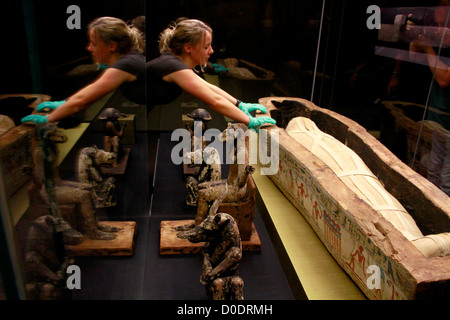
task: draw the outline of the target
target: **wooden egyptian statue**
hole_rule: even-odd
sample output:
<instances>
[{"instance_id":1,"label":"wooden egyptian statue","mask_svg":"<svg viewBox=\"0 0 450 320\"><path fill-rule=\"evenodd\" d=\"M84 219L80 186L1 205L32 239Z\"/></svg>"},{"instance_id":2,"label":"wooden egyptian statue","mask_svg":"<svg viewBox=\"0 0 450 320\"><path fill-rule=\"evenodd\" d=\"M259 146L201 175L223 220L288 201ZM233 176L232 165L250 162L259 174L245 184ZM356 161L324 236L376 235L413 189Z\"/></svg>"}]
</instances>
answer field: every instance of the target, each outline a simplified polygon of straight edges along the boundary
<instances>
[{"instance_id":1,"label":"wooden egyptian statue","mask_svg":"<svg viewBox=\"0 0 450 320\"><path fill-rule=\"evenodd\" d=\"M204 133L207 129L208 123L212 118L207 110L199 108L187 115L195 121L193 127L188 124L186 126L191 136L191 150L195 150L185 154L184 157L189 160L188 167L198 167L198 170L191 172L194 173L186 178L186 183L187 195L186 204L190 206L196 206L197 204L198 185L204 182L221 180L221 160L218 150L212 147L206 146L206 142L204 139ZM202 164L194 164L195 159L202 158ZM195 134L201 133L201 137L197 137ZM194 126L201 126L201 131ZM201 142L201 148L196 147ZM197 142L196 139L200 139L202 140Z\"/></svg>"},{"instance_id":2,"label":"wooden egyptian statue","mask_svg":"<svg viewBox=\"0 0 450 320\"><path fill-rule=\"evenodd\" d=\"M112 164L116 159L116 154L113 152L108 152L98 148L96 146L81 148L78 160L78 181L91 185L93 189L95 205L96 208L115 206L117 202L115 194L115 178L105 176L100 169L100 165L105 164Z\"/></svg>"},{"instance_id":3,"label":"wooden egyptian statue","mask_svg":"<svg viewBox=\"0 0 450 320\"><path fill-rule=\"evenodd\" d=\"M221 171L216 170L213 180L202 182L191 183L188 187L188 200L197 200L197 213L194 223L177 227L177 231L185 231L197 226L207 217L210 205L223 193L223 202L221 210L233 216L237 223L243 240L249 240L252 233L252 226L254 214L254 190L250 188L248 183L251 175L254 171L253 167L249 165L249 147L247 138L245 133L248 129L243 123L231 124L218 136L219 141L224 142L228 141L233 143L233 151L231 155L232 162L229 166L228 176L227 179L220 179ZM214 166L204 166L205 170L209 170L214 169ZM210 148L214 151L218 150Z\"/></svg>"},{"instance_id":4,"label":"wooden egyptian statue","mask_svg":"<svg viewBox=\"0 0 450 320\"><path fill-rule=\"evenodd\" d=\"M191 230L179 232L177 236L182 239L186 239L194 243L205 242L202 250L203 258L202 273L200 278L200 282L205 285L208 295L215 300L244 300L244 296L243 291L244 283L243 279L239 276L238 267L242 259L242 244L238 226L232 216L226 213L217 212L220 204L228 192L226 182L223 191L219 198L215 200L209 211L207 218L202 221L198 226Z\"/></svg>"},{"instance_id":5,"label":"wooden egyptian statue","mask_svg":"<svg viewBox=\"0 0 450 320\"><path fill-rule=\"evenodd\" d=\"M186 115L194 120L194 122L193 126L190 126L187 122L186 127L190 133L191 137L191 150L195 150L196 143L195 139L199 138L203 140L201 141L203 149L205 146L205 141L203 137L204 132L207 130L208 123L212 118L210 114L206 109L205 109L200 108L196 109L192 112ZM196 137L195 135L196 131L200 131L195 126L197 125L201 125L201 137Z\"/></svg>"},{"instance_id":6,"label":"wooden egyptian statue","mask_svg":"<svg viewBox=\"0 0 450 320\"><path fill-rule=\"evenodd\" d=\"M123 153L123 146L121 142L122 137L123 137L126 125L125 123L120 123L118 119L124 114L114 108L105 108L99 116L99 119L103 120L105 124L104 150L108 152L112 152L116 154L116 161L112 162L112 167L117 167L122 157Z\"/></svg>"},{"instance_id":7,"label":"wooden egyptian statue","mask_svg":"<svg viewBox=\"0 0 450 320\"><path fill-rule=\"evenodd\" d=\"M113 232L119 231L114 228L103 227L98 224L95 212L95 204L92 186L88 184L76 181L62 180L59 173L58 160L58 149L56 144L65 142L67 138L61 130L53 123L37 124L32 144L34 168L32 176L33 180L33 185L30 191L30 208L37 207L48 207L53 216L60 217L59 206L68 204L75 205L75 217L74 228L85 236L92 239L109 240L117 237Z\"/></svg>"},{"instance_id":8,"label":"wooden egyptian statue","mask_svg":"<svg viewBox=\"0 0 450 320\"><path fill-rule=\"evenodd\" d=\"M61 218L57 218L52 215L44 215L31 222L27 235L24 255L24 271L25 289L27 294L27 298L33 300L55 300L63 298L66 287L67 274L66 270L68 266L74 263L73 259L69 258L64 252L61 254L58 241L62 240L63 244L68 245L77 245L83 241L83 235L71 227L68 222ZM56 236L56 229L61 235L61 239Z\"/></svg>"},{"instance_id":9,"label":"wooden egyptian statue","mask_svg":"<svg viewBox=\"0 0 450 320\"><path fill-rule=\"evenodd\" d=\"M197 226L207 215L209 205L222 194L227 186L227 190L224 196L223 202L232 202L239 201L245 198L247 194L247 181L250 174L254 172L254 168L248 164L249 149L246 141L245 132L249 129L245 125L241 123L229 124L219 137L220 141L225 142L228 140L233 140L234 150L232 156L232 162L229 166L229 171L227 179L202 183L198 187L198 202L197 213L195 223Z\"/></svg>"},{"instance_id":10,"label":"wooden egyptian statue","mask_svg":"<svg viewBox=\"0 0 450 320\"><path fill-rule=\"evenodd\" d=\"M186 185L187 195L186 204L192 206L197 206L198 189L198 185L205 182L216 181L221 179L221 161L218 149L208 146L201 150L196 150L196 151L187 153L185 157L193 161L196 157L196 153L201 153L197 156L202 156L203 160L198 174L194 176L188 176L186 179Z\"/></svg>"}]
</instances>

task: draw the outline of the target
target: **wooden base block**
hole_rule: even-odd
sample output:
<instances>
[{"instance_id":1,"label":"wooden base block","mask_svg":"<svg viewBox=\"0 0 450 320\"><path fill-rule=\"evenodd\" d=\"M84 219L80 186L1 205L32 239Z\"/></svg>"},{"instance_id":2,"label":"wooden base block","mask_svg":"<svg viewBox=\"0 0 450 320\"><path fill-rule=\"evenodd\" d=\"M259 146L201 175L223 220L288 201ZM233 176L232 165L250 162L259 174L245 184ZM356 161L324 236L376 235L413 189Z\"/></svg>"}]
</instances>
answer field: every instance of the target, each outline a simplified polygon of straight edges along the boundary
<instances>
[{"instance_id":1,"label":"wooden base block","mask_svg":"<svg viewBox=\"0 0 450 320\"><path fill-rule=\"evenodd\" d=\"M162 221L160 228L160 248L159 253L162 255L187 254L199 254L205 242L197 243L193 243L185 239L181 239L176 236L178 232L176 228L181 226L193 224L195 220L178 220L174 221ZM242 247L244 251L260 251L261 247L261 242L255 226L253 223L252 228L252 235L249 241L242 241Z\"/></svg>"},{"instance_id":2,"label":"wooden base block","mask_svg":"<svg viewBox=\"0 0 450 320\"><path fill-rule=\"evenodd\" d=\"M136 232L136 221L104 221L98 223L105 226L110 226L120 228L120 231L116 232L116 238L111 240L96 240L85 238L82 243L75 245L66 245L66 253L71 256L131 256L134 251L134 240Z\"/></svg>"},{"instance_id":3,"label":"wooden base block","mask_svg":"<svg viewBox=\"0 0 450 320\"><path fill-rule=\"evenodd\" d=\"M128 160L130 154L131 148L124 148L123 150L123 154L117 167L111 167L101 166L101 172L106 175L110 176L111 175L123 175L125 172L127 166Z\"/></svg>"}]
</instances>

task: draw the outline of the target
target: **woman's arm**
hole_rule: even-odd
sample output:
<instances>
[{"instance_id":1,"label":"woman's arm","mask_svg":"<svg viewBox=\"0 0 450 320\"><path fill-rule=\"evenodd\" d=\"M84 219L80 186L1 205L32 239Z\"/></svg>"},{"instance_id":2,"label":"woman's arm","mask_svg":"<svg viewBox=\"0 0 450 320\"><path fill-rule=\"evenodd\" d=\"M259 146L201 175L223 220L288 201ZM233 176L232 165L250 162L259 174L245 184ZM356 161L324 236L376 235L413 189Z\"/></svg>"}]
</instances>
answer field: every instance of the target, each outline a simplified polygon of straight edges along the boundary
<instances>
[{"instance_id":1,"label":"woman's arm","mask_svg":"<svg viewBox=\"0 0 450 320\"><path fill-rule=\"evenodd\" d=\"M213 84L208 82L205 80L201 78L199 78L203 81L209 86L211 90L212 90L216 93L224 97L229 101L235 105L238 100L234 97L219 87Z\"/></svg>"},{"instance_id":2,"label":"woman's arm","mask_svg":"<svg viewBox=\"0 0 450 320\"><path fill-rule=\"evenodd\" d=\"M435 51L431 45L429 40L423 36L419 35L418 39L410 44L410 51L415 52L422 51L426 56L427 62L431 72L434 72L434 76L436 80L440 87L444 88L450 86L450 72L449 67L443 62L439 59Z\"/></svg>"},{"instance_id":3,"label":"woman's arm","mask_svg":"<svg viewBox=\"0 0 450 320\"><path fill-rule=\"evenodd\" d=\"M118 88L122 83L135 80L136 77L124 71L113 68L108 68L97 80L80 90L67 99L67 101L48 115L47 120L49 122L55 122L86 109L91 104L100 98Z\"/></svg>"},{"instance_id":4,"label":"woman's arm","mask_svg":"<svg viewBox=\"0 0 450 320\"><path fill-rule=\"evenodd\" d=\"M449 67L439 59L436 53L432 47L426 47L424 52L427 56L428 65L429 65L431 72L434 72L434 76L436 80L440 87L444 88L450 86L450 76Z\"/></svg>"},{"instance_id":5,"label":"woman's arm","mask_svg":"<svg viewBox=\"0 0 450 320\"><path fill-rule=\"evenodd\" d=\"M236 99L221 89L215 86L210 84L198 76L190 69L186 69L177 71L167 75L162 80L175 83L186 92L204 102L214 110L234 120L248 125L250 121L249 116L235 106Z\"/></svg>"}]
</instances>

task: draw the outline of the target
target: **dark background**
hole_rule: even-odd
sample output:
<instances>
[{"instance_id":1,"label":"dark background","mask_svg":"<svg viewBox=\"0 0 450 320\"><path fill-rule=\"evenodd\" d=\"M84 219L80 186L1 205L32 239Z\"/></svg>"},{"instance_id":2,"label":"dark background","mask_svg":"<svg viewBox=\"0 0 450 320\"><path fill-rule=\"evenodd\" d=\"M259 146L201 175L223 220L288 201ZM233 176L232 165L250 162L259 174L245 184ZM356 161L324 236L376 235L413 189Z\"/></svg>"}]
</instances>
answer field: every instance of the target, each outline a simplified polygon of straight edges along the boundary
<instances>
[{"instance_id":1,"label":"dark background","mask_svg":"<svg viewBox=\"0 0 450 320\"><path fill-rule=\"evenodd\" d=\"M55 75L69 71L60 67L84 58L83 62L89 61L89 54L86 50L87 42L86 25L95 18L101 16L115 16L127 21L139 15L145 15L147 19L147 60L157 56L158 35L170 22L181 16L201 19L211 25L214 31L213 43L214 53L210 61L220 58L233 57L247 60L274 72L276 76L275 94L301 97L311 100L313 73L318 52L317 70L318 76L314 89L313 102L323 107L336 110L354 118L363 125L372 126L356 112L347 111L357 107L365 115L365 108L370 108L373 100L386 94L387 76L394 66L392 60L372 56L378 31L366 28L367 7L373 3L381 7L422 6L436 6L438 1L383 1L329 0L325 1L263 0L222 1L216 0L175 0L153 1L136 0L126 1L110 0L44 1L22 0L4 0L1 12L2 48L3 58L0 87L0 94L21 93L44 93L58 99L77 90L76 86L63 91L55 83ZM348 86L349 74L361 63L367 63L369 67L361 88L353 90ZM81 10L81 30L70 30L65 26L70 14L66 13L68 5L78 5ZM416 90L428 86L418 83ZM418 100L424 100L420 92ZM322 19L322 6L325 2ZM321 41L318 47L319 32ZM423 81L429 83L429 78Z\"/></svg>"},{"instance_id":2,"label":"dark background","mask_svg":"<svg viewBox=\"0 0 450 320\"><path fill-rule=\"evenodd\" d=\"M58 95L53 89L54 83L50 76L54 76L60 66L82 58L88 59L86 25L95 18L101 16L115 16L127 21L139 15L145 15L147 19L147 60L158 56L157 45L158 35L170 22L181 16L201 19L211 25L214 31L213 46L215 52L210 60L227 57L234 57L247 60L274 72L284 90L274 94L287 94L311 99L312 77L304 77L305 72L313 73L318 51L317 71L327 76L317 79L313 101L323 107L339 109L341 97L338 92L345 92L348 101L348 87L342 88L342 84L348 84L348 73L362 62L367 62L372 58L377 35L376 30L367 30L366 23L368 16L366 10L369 5L375 4L381 7L416 6L434 6L438 1L382 1L330 0L326 1L264 0L221 1L217 0L175 0L153 1L135 0L127 1L109 0L45 1L21 0L4 0L1 9L2 50L3 59L0 87L0 94L19 93L40 93ZM65 26L70 14L66 13L68 5L78 5L81 10L81 29L70 30ZM303 78L297 80L302 83L293 88L288 86L297 70L292 68L293 60L303 73ZM363 89L370 90L370 98L384 93L385 78L378 86ZM376 61L372 66L375 71L381 71L394 61ZM383 73L371 72L372 80L376 80ZM320 47L317 42L322 21ZM325 3L322 20L322 3Z\"/></svg>"}]
</instances>

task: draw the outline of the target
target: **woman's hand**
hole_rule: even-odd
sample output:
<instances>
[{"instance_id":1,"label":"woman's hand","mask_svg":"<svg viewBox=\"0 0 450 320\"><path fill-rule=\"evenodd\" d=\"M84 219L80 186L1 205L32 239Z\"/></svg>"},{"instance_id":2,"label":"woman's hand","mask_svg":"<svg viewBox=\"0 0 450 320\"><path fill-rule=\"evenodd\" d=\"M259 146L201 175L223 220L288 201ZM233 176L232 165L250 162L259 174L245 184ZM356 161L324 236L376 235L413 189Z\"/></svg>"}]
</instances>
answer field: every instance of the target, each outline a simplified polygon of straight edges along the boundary
<instances>
[{"instance_id":1,"label":"woman's hand","mask_svg":"<svg viewBox=\"0 0 450 320\"><path fill-rule=\"evenodd\" d=\"M21 121L22 123L27 122L32 122L36 124L40 123L44 123L48 122L47 117L48 117L46 114L46 116L31 114L33 115L29 115L22 118Z\"/></svg>"},{"instance_id":2,"label":"woman's hand","mask_svg":"<svg viewBox=\"0 0 450 320\"><path fill-rule=\"evenodd\" d=\"M427 47L431 47L431 41L425 36L421 34L419 34L416 40L412 41L410 44L410 51L413 52L419 52L424 51Z\"/></svg>"},{"instance_id":3,"label":"woman's hand","mask_svg":"<svg viewBox=\"0 0 450 320\"><path fill-rule=\"evenodd\" d=\"M44 109L49 109L49 111L53 111L54 110L66 102L67 101L64 100L60 101L46 101L41 103L37 106L36 111L38 112L47 111Z\"/></svg>"},{"instance_id":4,"label":"woman's hand","mask_svg":"<svg viewBox=\"0 0 450 320\"><path fill-rule=\"evenodd\" d=\"M241 102L238 106L240 110L241 110L249 116L251 116L250 112L257 110L259 110L264 113L266 113L267 112L265 107L263 105L254 103L249 103Z\"/></svg>"},{"instance_id":5,"label":"woman's hand","mask_svg":"<svg viewBox=\"0 0 450 320\"><path fill-rule=\"evenodd\" d=\"M220 64L216 63L210 63L210 64L213 68L216 73L219 74L223 72L228 72L229 70L224 66Z\"/></svg>"},{"instance_id":6,"label":"woman's hand","mask_svg":"<svg viewBox=\"0 0 450 320\"><path fill-rule=\"evenodd\" d=\"M272 125L277 123L276 122L274 119L273 119L269 117L254 117L250 116L250 121L248 127L248 128L253 130L257 132L260 126L266 124Z\"/></svg>"}]
</instances>

